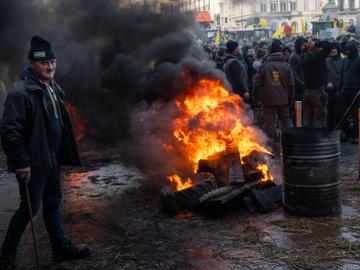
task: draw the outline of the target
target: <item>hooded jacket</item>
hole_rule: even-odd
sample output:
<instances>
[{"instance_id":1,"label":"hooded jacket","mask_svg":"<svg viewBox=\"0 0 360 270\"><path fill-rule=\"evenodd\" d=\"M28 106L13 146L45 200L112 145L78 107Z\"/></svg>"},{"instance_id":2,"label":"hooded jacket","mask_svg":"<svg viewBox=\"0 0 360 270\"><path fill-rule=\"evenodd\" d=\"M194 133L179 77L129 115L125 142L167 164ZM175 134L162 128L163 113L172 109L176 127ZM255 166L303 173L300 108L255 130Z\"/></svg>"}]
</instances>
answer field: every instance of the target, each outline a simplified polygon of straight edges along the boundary
<instances>
[{"instance_id":1,"label":"hooded jacket","mask_svg":"<svg viewBox=\"0 0 360 270\"><path fill-rule=\"evenodd\" d=\"M343 60L340 54L339 55L327 58L326 60L327 66L328 76L329 82L333 84L335 88L335 89L339 89L341 82L341 75L343 67Z\"/></svg>"},{"instance_id":2,"label":"hooded jacket","mask_svg":"<svg viewBox=\"0 0 360 270\"><path fill-rule=\"evenodd\" d=\"M255 92L255 100L267 106L274 106L290 104L291 105L293 104L295 87L294 81L294 77L291 69L289 65L285 62L281 53L277 52L269 55L266 60L260 68L258 73L255 76L254 84Z\"/></svg>"},{"instance_id":3,"label":"hooded jacket","mask_svg":"<svg viewBox=\"0 0 360 270\"><path fill-rule=\"evenodd\" d=\"M342 75L341 89L347 91L359 91L360 89L360 57L358 53L357 44L357 42L353 41L355 42L349 42L349 43L345 48L348 54L347 58L344 59L344 63Z\"/></svg>"},{"instance_id":4,"label":"hooded jacket","mask_svg":"<svg viewBox=\"0 0 360 270\"><path fill-rule=\"evenodd\" d=\"M61 123L61 135L54 133L54 126L52 122L51 105L47 96L46 86L40 82L38 78L31 72L25 72L25 78L16 84L13 89L9 93L5 102L4 110L0 130L2 145L8 160L8 170L13 173L18 169L30 166L32 170L43 172L47 171L51 171L57 168L59 164L70 165L80 165L80 161L79 157L71 120L70 115L65 106L63 99L64 93L58 84L54 81L50 82L52 87L57 96L60 113ZM58 149L53 148L59 143ZM55 142L60 138L60 142Z\"/></svg>"}]
</instances>

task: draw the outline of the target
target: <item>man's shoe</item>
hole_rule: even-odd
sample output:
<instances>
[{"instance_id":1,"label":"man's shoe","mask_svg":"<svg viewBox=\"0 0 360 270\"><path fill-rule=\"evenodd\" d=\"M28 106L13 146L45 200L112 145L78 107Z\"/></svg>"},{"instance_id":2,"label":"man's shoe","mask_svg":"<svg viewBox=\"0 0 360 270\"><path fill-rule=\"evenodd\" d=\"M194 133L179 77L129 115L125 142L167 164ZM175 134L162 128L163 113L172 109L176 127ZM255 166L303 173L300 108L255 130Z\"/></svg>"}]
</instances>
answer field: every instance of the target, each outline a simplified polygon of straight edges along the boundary
<instances>
[{"instance_id":1,"label":"man's shoe","mask_svg":"<svg viewBox=\"0 0 360 270\"><path fill-rule=\"evenodd\" d=\"M60 262L74 260L78 260L89 257L91 255L91 251L87 248L80 248L75 246L69 241L67 246L65 248L58 250L54 250L53 253L53 261L56 262Z\"/></svg>"},{"instance_id":2,"label":"man's shoe","mask_svg":"<svg viewBox=\"0 0 360 270\"><path fill-rule=\"evenodd\" d=\"M16 259L14 257L4 256L0 256L0 270L19 270L18 265L17 267Z\"/></svg>"}]
</instances>

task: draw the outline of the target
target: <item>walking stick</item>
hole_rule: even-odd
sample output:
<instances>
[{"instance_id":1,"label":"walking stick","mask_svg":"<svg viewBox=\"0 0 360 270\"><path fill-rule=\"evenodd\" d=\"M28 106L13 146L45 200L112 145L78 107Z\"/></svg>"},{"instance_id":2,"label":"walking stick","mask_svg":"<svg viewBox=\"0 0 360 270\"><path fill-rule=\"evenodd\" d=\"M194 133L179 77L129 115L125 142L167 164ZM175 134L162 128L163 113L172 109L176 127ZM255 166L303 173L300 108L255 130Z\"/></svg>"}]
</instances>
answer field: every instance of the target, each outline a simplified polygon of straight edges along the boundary
<instances>
[{"instance_id":1,"label":"walking stick","mask_svg":"<svg viewBox=\"0 0 360 270\"><path fill-rule=\"evenodd\" d=\"M298 128L302 127L302 101L295 101L295 105L296 121L296 127Z\"/></svg>"},{"instance_id":2,"label":"walking stick","mask_svg":"<svg viewBox=\"0 0 360 270\"><path fill-rule=\"evenodd\" d=\"M358 142L358 179L356 180L360 181L360 142ZM358 120L357 118L358 124L358 138L360 138L360 108L358 108Z\"/></svg>"},{"instance_id":3,"label":"walking stick","mask_svg":"<svg viewBox=\"0 0 360 270\"><path fill-rule=\"evenodd\" d=\"M360 90L359 90L356 95L352 102L343 115L338 123L335 128L335 130L339 129L341 127L342 123L347 116L352 107L359 96L360 94Z\"/></svg>"},{"instance_id":4,"label":"walking stick","mask_svg":"<svg viewBox=\"0 0 360 270\"><path fill-rule=\"evenodd\" d=\"M36 259L37 267L38 270L41 270L41 266L39 257L37 241L35 226L33 219L32 209L30 197L28 185L29 184L25 183L25 187L27 200L28 210L30 218L31 228L32 232L33 244L34 251Z\"/></svg>"}]
</instances>

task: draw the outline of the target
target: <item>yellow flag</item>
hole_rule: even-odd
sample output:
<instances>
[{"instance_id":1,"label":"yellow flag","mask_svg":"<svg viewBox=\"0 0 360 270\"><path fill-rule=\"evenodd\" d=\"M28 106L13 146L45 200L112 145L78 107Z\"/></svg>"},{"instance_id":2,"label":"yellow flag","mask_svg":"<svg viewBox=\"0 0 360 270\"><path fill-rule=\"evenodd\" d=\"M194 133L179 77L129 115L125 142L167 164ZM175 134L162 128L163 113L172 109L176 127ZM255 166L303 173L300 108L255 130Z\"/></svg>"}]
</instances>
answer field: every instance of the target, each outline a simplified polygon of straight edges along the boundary
<instances>
[{"instance_id":1,"label":"yellow flag","mask_svg":"<svg viewBox=\"0 0 360 270\"><path fill-rule=\"evenodd\" d=\"M218 46L220 45L220 33L218 30L216 33L215 41L215 45Z\"/></svg>"},{"instance_id":2,"label":"yellow flag","mask_svg":"<svg viewBox=\"0 0 360 270\"><path fill-rule=\"evenodd\" d=\"M279 39L284 37L285 36L284 32L285 28L284 26L280 26L276 31L276 32L273 33L273 38L277 38Z\"/></svg>"},{"instance_id":3,"label":"yellow flag","mask_svg":"<svg viewBox=\"0 0 360 270\"><path fill-rule=\"evenodd\" d=\"M226 44L228 40L227 37L227 36L224 32L223 37L223 43L225 43Z\"/></svg>"},{"instance_id":4,"label":"yellow flag","mask_svg":"<svg viewBox=\"0 0 360 270\"><path fill-rule=\"evenodd\" d=\"M337 28L337 20L335 18L333 22L333 27L334 29Z\"/></svg>"},{"instance_id":5,"label":"yellow flag","mask_svg":"<svg viewBox=\"0 0 360 270\"><path fill-rule=\"evenodd\" d=\"M346 23L344 20L343 25L342 32L347 32Z\"/></svg>"},{"instance_id":6,"label":"yellow flag","mask_svg":"<svg viewBox=\"0 0 360 270\"><path fill-rule=\"evenodd\" d=\"M301 20L301 30L303 34L306 34L305 24L303 20Z\"/></svg>"},{"instance_id":7,"label":"yellow flag","mask_svg":"<svg viewBox=\"0 0 360 270\"><path fill-rule=\"evenodd\" d=\"M267 20L266 20L262 18L261 17L259 21L259 25L261 28L265 28L268 27L268 23Z\"/></svg>"},{"instance_id":8,"label":"yellow flag","mask_svg":"<svg viewBox=\"0 0 360 270\"><path fill-rule=\"evenodd\" d=\"M292 34L296 34L296 29L295 24L292 24Z\"/></svg>"}]
</instances>

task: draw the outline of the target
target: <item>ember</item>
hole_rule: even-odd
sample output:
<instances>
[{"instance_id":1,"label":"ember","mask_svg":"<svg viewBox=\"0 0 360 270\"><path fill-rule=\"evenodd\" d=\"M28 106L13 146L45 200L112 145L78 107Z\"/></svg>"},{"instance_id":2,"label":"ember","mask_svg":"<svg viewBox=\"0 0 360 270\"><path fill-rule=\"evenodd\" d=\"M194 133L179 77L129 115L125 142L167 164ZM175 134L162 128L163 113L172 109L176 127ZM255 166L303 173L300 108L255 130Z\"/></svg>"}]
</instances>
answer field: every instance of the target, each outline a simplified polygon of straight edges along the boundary
<instances>
[{"instance_id":1,"label":"ember","mask_svg":"<svg viewBox=\"0 0 360 270\"><path fill-rule=\"evenodd\" d=\"M76 141L80 141L85 135L86 127L86 123L84 119L82 118L74 104L67 102L66 104L66 108L67 108L72 118L73 123L74 127L75 137Z\"/></svg>"},{"instance_id":2,"label":"ember","mask_svg":"<svg viewBox=\"0 0 360 270\"><path fill-rule=\"evenodd\" d=\"M182 145L183 154L188 158L193 165L194 172L197 170L199 160L205 159L214 154L225 150L237 148L240 155L241 163L244 163L244 158L254 151L254 150L271 155L271 152L264 147L264 138L259 135L260 133L258 129L250 125L251 121L246 118L246 113L239 96L234 94L231 94L224 88L219 80L211 79L202 79L192 88L184 98L176 100L176 105L180 114L177 118L173 120L173 134ZM263 176L262 181L274 180L269 171L268 165L264 163L260 163L255 167L262 172ZM191 182L185 182L187 186L182 188L191 187ZM172 175L169 179L174 182L174 178Z\"/></svg>"}]
</instances>

